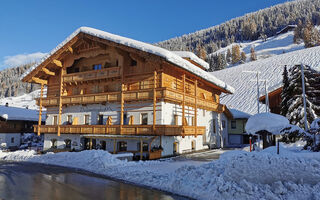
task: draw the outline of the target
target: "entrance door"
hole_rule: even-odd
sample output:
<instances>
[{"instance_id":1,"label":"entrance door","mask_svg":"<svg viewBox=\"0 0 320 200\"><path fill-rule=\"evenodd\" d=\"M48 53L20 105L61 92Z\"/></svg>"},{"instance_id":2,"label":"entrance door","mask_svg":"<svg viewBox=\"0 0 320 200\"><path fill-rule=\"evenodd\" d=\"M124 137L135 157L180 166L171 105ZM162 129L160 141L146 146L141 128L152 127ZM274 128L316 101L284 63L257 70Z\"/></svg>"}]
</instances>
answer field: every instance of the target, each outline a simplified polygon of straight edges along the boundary
<instances>
[{"instance_id":1,"label":"entrance door","mask_svg":"<svg viewBox=\"0 0 320 200\"><path fill-rule=\"evenodd\" d=\"M101 148L102 150L106 150L106 141L101 141Z\"/></svg>"}]
</instances>

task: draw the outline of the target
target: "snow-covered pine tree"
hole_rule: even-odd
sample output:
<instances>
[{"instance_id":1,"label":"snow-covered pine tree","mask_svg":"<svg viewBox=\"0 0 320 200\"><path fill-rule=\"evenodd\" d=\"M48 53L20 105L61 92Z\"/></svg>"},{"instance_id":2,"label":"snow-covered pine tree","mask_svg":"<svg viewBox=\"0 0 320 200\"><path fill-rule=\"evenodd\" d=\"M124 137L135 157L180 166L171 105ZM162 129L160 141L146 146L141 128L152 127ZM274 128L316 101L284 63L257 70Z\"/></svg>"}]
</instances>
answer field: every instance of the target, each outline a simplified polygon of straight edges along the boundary
<instances>
[{"instance_id":1,"label":"snow-covered pine tree","mask_svg":"<svg viewBox=\"0 0 320 200\"><path fill-rule=\"evenodd\" d=\"M280 114L284 116L287 116L289 107L289 103L288 105L289 100L292 95L292 91L290 90L289 89L289 83L287 67L286 65L284 68L283 75L282 73L283 77L282 84L283 82L281 97L281 101L282 99L280 106Z\"/></svg>"},{"instance_id":2,"label":"snow-covered pine tree","mask_svg":"<svg viewBox=\"0 0 320 200\"><path fill-rule=\"evenodd\" d=\"M301 20L298 20L298 22L297 26L294 30L294 34L293 41L294 43L298 44L302 43L303 39L303 26Z\"/></svg>"},{"instance_id":3,"label":"snow-covered pine tree","mask_svg":"<svg viewBox=\"0 0 320 200\"><path fill-rule=\"evenodd\" d=\"M232 57L230 49L228 49L227 52L226 57L226 61L227 63L231 63L231 57Z\"/></svg>"},{"instance_id":4,"label":"snow-covered pine tree","mask_svg":"<svg viewBox=\"0 0 320 200\"><path fill-rule=\"evenodd\" d=\"M310 20L308 20L305 27L304 26L303 33L303 39L306 48L317 46L320 44L320 35L319 31L315 28Z\"/></svg>"},{"instance_id":5,"label":"snow-covered pine tree","mask_svg":"<svg viewBox=\"0 0 320 200\"><path fill-rule=\"evenodd\" d=\"M288 90L292 93L288 99L288 104L289 106L288 111L286 116L289 120L291 124L296 125L304 129L304 111L302 90L301 67L300 65L294 65L289 71L289 81L288 79L289 85ZM307 116L307 120L309 125L317 117L320 112L320 107L319 103L316 98L320 96L320 92L319 83L318 84L320 74L316 71L312 69L308 66L304 65L305 83L306 98Z\"/></svg>"}]
</instances>

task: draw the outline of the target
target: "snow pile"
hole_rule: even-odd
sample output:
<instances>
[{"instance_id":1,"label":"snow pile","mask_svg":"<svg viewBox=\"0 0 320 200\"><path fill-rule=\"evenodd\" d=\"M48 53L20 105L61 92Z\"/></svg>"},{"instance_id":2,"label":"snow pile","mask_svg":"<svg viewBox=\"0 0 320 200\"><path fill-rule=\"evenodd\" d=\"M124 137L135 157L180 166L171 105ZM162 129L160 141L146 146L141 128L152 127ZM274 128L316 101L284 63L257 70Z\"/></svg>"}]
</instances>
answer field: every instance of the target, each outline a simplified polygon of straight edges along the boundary
<instances>
[{"instance_id":1,"label":"snow pile","mask_svg":"<svg viewBox=\"0 0 320 200\"><path fill-rule=\"evenodd\" d=\"M192 52L188 51L171 51L174 53L183 58L188 58L197 63L206 69L209 69L209 63L206 62L197 56Z\"/></svg>"},{"instance_id":2,"label":"snow pile","mask_svg":"<svg viewBox=\"0 0 320 200\"><path fill-rule=\"evenodd\" d=\"M115 35L107 32L92 28L88 27L80 27L68 37L54 49L37 64L33 66L22 75L22 79L24 77L37 67L43 62L55 53L67 43L80 33L84 33L93 36L110 41L133 48L146 52L159 56L181 68L182 68L222 88L231 93L235 92L233 88L209 73L192 64L192 63L186 60L174 53L165 49L149 44L117 35Z\"/></svg>"},{"instance_id":3,"label":"snow pile","mask_svg":"<svg viewBox=\"0 0 320 200\"><path fill-rule=\"evenodd\" d=\"M302 199L319 198L320 180L320 153L312 153L305 151L297 152L288 147L282 146L280 155L276 155L274 146L259 153L255 152L232 151L224 154L218 160L202 164L198 162L189 162L168 160L131 162L119 160L112 155L104 151L98 150L75 152L40 155L34 155L35 151L23 151L7 153L0 152L0 159L10 160L26 161L72 167L87 170L96 173L127 181L134 183L159 189L198 199Z\"/></svg>"},{"instance_id":4,"label":"snow pile","mask_svg":"<svg viewBox=\"0 0 320 200\"><path fill-rule=\"evenodd\" d=\"M7 106L0 106L0 116L8 120L17 120L34 121L38 121L39 114L37 110L33 110L24 108L20 108ZM45 114L43 114L44 119L43 117L42 119L44 122L45 118Z\"/></svg>"},{"instance_id":5,"label":"snow pile","mask_svg":"<svg viewBox=\"0 0 320 200\"><path fill-rule=\"evenodd\" d=\"M314 47L284 54L278 55L268 58L247 63L237 66L214 72L211 73L228 84L234 86L235 91L232 95L228 95L222 98L221 99L221 103L226 104L228 108L233 108L251 114L257 114L257 92L256 81L254 81L256 78L255 74L250 73L246 73L243 71L259 71L260 73L259 78L268 80L268 85L270 86L275 85L282 82L282 75L285 64L289 68L296 64L300 64L302 63L312 67L314 69L320 71L320 47ZM264 92L264 83L260 82L260 93ZM260 104L260 111L265 110L264 104Z\"/></svg>"},{"instance_id":6,"label":"snow pile","mask_svg":"<svg viewBox=\"0 0 320 200\"><path fill-rule=\"evenodd\" d=\"M260 113L250 117L247 122L245 128L247 132L251 134L255 134L260 131L264 130L276 135L281 133L281 129L282 130L289 127L290 125L288 119L280 115L271 113Z\"/></svg>"}]
</instances>

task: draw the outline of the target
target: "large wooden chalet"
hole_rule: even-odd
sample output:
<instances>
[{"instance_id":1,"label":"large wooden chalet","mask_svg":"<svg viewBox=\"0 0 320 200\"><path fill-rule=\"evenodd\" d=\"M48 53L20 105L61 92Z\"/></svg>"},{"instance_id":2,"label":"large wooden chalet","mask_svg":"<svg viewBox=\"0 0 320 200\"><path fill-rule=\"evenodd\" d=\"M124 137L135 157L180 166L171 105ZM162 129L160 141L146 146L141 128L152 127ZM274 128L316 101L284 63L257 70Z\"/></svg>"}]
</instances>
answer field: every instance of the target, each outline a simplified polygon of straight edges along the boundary
<instances>
[{"instance_id":1,"label":"large wooden chalet","mask_svg":"<svg viewBox=\"0 0 320 200\"><path fill-rule=\"evenodd\" d=\"M228 117L233 117L225 106L220 104L219 97L221 93L232 93L234 89L203 70L209 67L203 60L199 62L199 58L194 55L184 57L159 47L91 28L81 27L71 35L48 55L41 63L36 65L24 77L22 81L41 84L41 95L37 102L40 107L39 121L41 122L41 116L42 108L46 106L47 112L46 126L40 124L34 127L34 131L45 136L44 149L55 148L64 148L77 150L98 148L107 150L112 153L131 152L138 156L151 159L194 150L199 150L212 146L221 147L226 142L227 132L221 125L222 120L226 122ZM47 93L45 98L42 91L46 85Z\"/></svg>"}]
</instances>

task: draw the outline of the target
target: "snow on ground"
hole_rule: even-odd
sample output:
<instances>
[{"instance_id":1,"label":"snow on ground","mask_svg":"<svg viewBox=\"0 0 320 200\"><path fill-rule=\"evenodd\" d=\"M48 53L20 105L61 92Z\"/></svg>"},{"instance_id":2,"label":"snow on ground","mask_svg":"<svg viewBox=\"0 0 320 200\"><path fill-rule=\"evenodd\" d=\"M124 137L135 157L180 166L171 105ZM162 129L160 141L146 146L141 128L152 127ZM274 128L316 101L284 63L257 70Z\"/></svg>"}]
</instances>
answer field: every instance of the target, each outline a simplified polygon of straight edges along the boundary
<instances>
[{"instance_id":1,"label":"snow on ground","mask_svg":"<svg viewBox=\"0 0 320 200\"><path fill-rule=\"evenodd\" d=\"M0 101L0 105L4 105L7 103L8 103L10 107L15 107L24 108L28 107L29 109L38 110L39 108L36 104L35 98L38 98L40 95L40 90L37 90L30 93L15 97L11 97L1 98ZM44 91L44 94L46 94L46 91Z\"/></svg>"},{"instance_id":2,"label":"snow on ground","mask_svg":"<svg viewBox=\"0 0 320 200\"><path fill-rule=\"evenodd\" d=\"M251 73L246 73L243 71L260 71L260 79L266 79L269 86L275 85L282 81L282 75L284 66L287 65L290 67L296 64L306 64L310 66L316 70L320 70L320 47L314 47L312 48L304 49L284 54L278 55L272 57L251 62L247 63L237 66L214 72L212 72L216 77L230 85L235 88L235 92L231 95L221 96L221 102L231 108L237 109L244 112L251 114L257 114L257 98L256 79L256 75ZM260 82L260 94L264 94L264 83ZM260 108L263 113L265 109L264 104L261 104Z\"/></svg>"},{"instance_id":3,"label":"snow on ground","mask_svg":"<svg viewBox=\"0 0 320 200\"><path fill-rule=\"evenodd\" d=\"M293 31L291 31L286 33L267 38L267 41L264 41L261 39L253 41L244 42L238 43L234 43L222 48L215 52L211 54L221 53L226 54L228 49L231 51L233 45L237 45L236 44L240 46L240 50L245 52L247 56L247 59L249 62L250 58L250 53L251 47L254 47L256 54L258 59L262 59L267 58L272 56L290 52L302 49L304 49L304 43L298 44L294 44L293 41Z\"/></svg>"},{"instance_id":4,"label":"snow on ground","mask_svg":"<svg viewBox=\"0 0 320 200\"><path fill-rule=\"evenodd\" d=\"M299 150L297 146L291 146L282 145L280 151L280 155L277 155L275 146L259 152L230 151L221 155L220 159L212 162L178 161L171 159L152 161L129 162L117 159L112 155L104 151L98 150L85 151L79 152L51 153L44 155L34 155L35 151L0 152L0 159L5 160L25 161L57 165L78 168L145 186L151 187L198 199L312 199L320 199L320 153L314 153Z\"/></svg>"}]
</instances>

